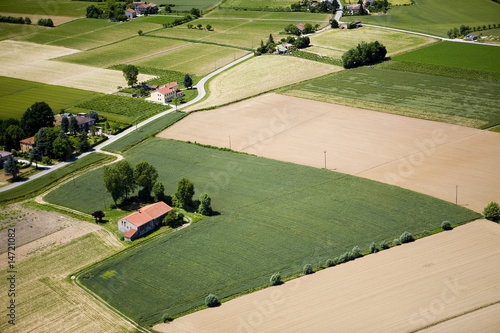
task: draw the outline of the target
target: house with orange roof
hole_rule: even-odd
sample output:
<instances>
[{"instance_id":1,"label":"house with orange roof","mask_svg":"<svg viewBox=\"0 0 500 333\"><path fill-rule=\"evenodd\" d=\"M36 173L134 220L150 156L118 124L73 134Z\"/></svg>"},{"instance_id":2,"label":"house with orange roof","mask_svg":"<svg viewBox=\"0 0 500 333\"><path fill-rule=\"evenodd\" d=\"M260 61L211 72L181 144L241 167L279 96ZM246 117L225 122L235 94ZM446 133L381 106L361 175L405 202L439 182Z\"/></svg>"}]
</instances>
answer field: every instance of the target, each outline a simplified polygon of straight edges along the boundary
<instances>
[{"instance_id":1,"label":"house with orange roof","mask_svg":"<svg viewBox=\"0 0 500 333\"><path fill-rule=\"evenodd\" d=\"M151 97L148 99L152 101L163 104L172 100L176 97L181 97L185 95L179 88L179 84L176 82L171 82L164 85L159 86L156 90L151 93Z\"/></svg>"},{"instance_id":2,"label":"house with orange roof","mask_svg":"<svg viewBox=\"0 0 500 333\"><path fill-rule=\"evenodd\" d=\"M34 137L35 136L20 140L20 145L22 153L23 152L27 152L32 149L35 146Z\"/></svg>"},{"instance_id":3,"label":"house with orange roof","mask_svg":"<svg viewBox=\"0 0 500 333\"><path fill-rule=\"evenodd\" d=\"M127 18L131 19L137 17L136 11L133 9L127 8L129 9L126 9L125 13L127 17Z\"/></svg>"},{"instance_id":4,"label":"house with orange roof","mask_svg":"<svg viewBox=\"0 0 500 333\"><path fill-rule=\"evenodd\" d=\"M118 228L120 233L124 234L124 241L131 241L149 233L155 229L161 224L163 219L172 208L168 205L161 201L141 208L137 211L125 217L118 221Z\"/></svg>"}]
</instances>

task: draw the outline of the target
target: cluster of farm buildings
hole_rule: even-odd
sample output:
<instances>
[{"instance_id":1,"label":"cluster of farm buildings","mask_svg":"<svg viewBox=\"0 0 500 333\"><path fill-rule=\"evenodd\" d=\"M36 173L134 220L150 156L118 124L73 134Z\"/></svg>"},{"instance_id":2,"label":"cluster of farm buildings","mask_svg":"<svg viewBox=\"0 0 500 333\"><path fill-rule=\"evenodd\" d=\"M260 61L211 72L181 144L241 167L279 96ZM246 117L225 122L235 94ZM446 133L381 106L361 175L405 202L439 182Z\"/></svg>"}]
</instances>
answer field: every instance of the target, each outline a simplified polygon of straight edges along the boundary
<instances>
[{"instance_id":1,"label":"cluster of farm buildings","mask_svg":"<svg viewBox=\"0 0 500 333\"><path fill-rule=\"evenodd\" d=\"M125 14L129 20L130 19L137 17L138 15L142 15L150 13L152 11L156 12L158 10L158 6L157 5L153 3L139 2L133 2L134 8L134 9L129 8L125 10Z\"/></svg>"}]
</instances>

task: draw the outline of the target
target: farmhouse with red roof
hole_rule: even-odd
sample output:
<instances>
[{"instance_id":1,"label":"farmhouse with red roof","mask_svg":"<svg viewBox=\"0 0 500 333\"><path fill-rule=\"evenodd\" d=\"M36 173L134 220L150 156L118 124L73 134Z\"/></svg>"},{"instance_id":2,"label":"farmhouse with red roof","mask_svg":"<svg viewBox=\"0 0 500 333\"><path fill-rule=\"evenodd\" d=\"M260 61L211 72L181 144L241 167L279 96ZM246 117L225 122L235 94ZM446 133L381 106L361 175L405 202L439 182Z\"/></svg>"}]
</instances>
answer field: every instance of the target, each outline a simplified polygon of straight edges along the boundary
<instances>
[{"instance_id":1,"label":"farmhouse with red roof","mask_svg":"<svg viewBox=\"0 0 500 333\"><path fill-rule=\"evenodd\" d=\"M180 97L184 96L184 93L180 90L179 89L179 84L176 82L170 82L170 83L163 85L159 86L156 90L151 93L151 96L149 100L155 102L164 104L172 100L176 97Z\"/></svg>"},{"instance_id":2,"label":"farmhouse with red roof","mask_svg":"<svg viewBox=\"0 0 500 333\"><path fill-rule=\"evenodd\" d=\"M125 217L118 221L118 228L120 233L124 234L125 241L131 241L140 237L150 232L160 225L163 219L172 208L163 202L160 201L154 204L143 207L137 211Z\"/></svg>"}]
</instances>

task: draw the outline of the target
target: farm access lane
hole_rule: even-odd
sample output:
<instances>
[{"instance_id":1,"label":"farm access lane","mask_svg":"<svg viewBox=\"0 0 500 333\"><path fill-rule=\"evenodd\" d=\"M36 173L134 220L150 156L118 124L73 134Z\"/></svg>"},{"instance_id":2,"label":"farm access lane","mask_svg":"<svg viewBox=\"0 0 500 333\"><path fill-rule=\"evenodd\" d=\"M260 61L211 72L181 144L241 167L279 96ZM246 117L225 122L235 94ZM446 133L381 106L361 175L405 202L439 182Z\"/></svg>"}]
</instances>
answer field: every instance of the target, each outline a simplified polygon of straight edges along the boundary
<instances>
[{"instance_id":1,"label":"farm access lane","mask_svg":"<svg viewBox=\"0 0 500 333\"><path fill-rule=\"evenodd\" d=\"M17 182L4 187L0 188L0 192L9 190L27 183L32 180L36 179L65 166L77 160L94 152L100 152L119 157L118 161L122 156L101 150L106 146L120 139L128 134L145 125L166 115L175 109L169 109L145 120L115 136L111 136L108 140L95 147L90 151L82 154L68 161L62 162L32 176L21 182ZM204 85L208 80L226 70L254 56L254 54L252 53L236 60L229 64L209 74L199 81L197 85L193 86L198 89L198 96L194 99L182 105L177 107L178 110L189 106L198 102L205 97L206 93Z\"/></svg>"}]
</instances>

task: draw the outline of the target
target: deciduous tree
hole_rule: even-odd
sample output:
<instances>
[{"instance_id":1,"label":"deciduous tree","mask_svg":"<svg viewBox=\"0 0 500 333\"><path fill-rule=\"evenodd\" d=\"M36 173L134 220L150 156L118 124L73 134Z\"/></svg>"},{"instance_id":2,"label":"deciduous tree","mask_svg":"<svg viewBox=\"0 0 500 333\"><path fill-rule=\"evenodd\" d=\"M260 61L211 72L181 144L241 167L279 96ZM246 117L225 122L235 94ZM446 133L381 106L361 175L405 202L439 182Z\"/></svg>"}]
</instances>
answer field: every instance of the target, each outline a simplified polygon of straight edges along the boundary
<instances>
[{"instance_id":1,"label":"deciduous tree","mask_svg":"<svg viewBox=\"0 0 500 333\"><path fill-rule=\"evenodd\" d=\"M6 162L4 164L4 174L7 176L12 176L12 179L15 181L17 178L18 173L19 175L19 168L17 165L16 161L12 155L9 155Z\"/></svg>"},{"instance_id":2,"label":"deciduous tree","mask_svg":"<svg viewBox=\"0 0 500 333\"><path fill-rule=\"evenodd\" d=\"M68 132L69 128L69 121L67 116L63 116L61 120L61 129L64 133Z\"/></svg>"},{"instance_id":3,"label":"deciduous tree","mask_svg":"<svg viewBox=\"0 0 500 333\"><path fill-rule=\"evenodd\" d=\"M54 127L54 115L52 110L48 104L44 102L36 102L27 109L23 115L21 121L21 127L24 131L27 136L32 136L37 133L40 128L45 127Z\"/></svg>"},{"instance_id":4,"label":"deciduous tree","mask_svg":"<svg viewBox=\"0 0 500 333\"><path fill-rule=\"evenodd\" d=\"M78 123L76 117L75 118L72 114L69 119L69 131L75 136L78 131Z\"/></svg>"},{"instance_id":5,"label":"deciduous tree","mask_svg":"<svg viewBox=\"0 0 500 333\"><path fill-rule=\"evenodd\" d=\"M54 141L52 145L52 151L54 155L55 158L64 161L68 159L70 157L73 150L71 144L67 138L59 137L54 140Z\"/></svg>"},{"instance_id":6,"label":"deciduous tree","mask_svg":"<svg viewBox=\"0 0 500 333\"><path fill-rule=\"evenodd\" d=\"M129 194L133 193L136 187L134 176L134 171L132 167L129 162L125 160L120 160L122 161L117 162L115 166L115 170L120 176L120 181L124 188L124 194L125 198L128 198Z\"/></svg>"},{"instance_id":7,"label":"deciduous tree","mask_svg":"<svg viewBox=\"0 0 500 333\"><path fill-rule=\"evenodd\" d=\"M37 147L33 147L31 150L29 159L30 165L35 160L36 168L38 168L38 161L39 163L42 159L42 155L40 151Z\"/></svg>"},{"instance_id":8,"label":"deciduous tree","mask_svg":"<svg viewBox=\"0 0 500 333\"><path fill-rule=\"evenodd\" d=\"M213 212L211 206L211 200L210 196L206 193L202 193L200 197L200 205L198 209L198 213L203 215L208 216L212 215Z\"/></svg>"},{"instance_id":9,"label":"deciduous tree","mask_svg":"<svg viewBox=\"0 0 500 333\"><path fill-rule=\"evenodd\" d=\"M137 82L137 77L139 73L139 72L136 66L132 65L125 65L123 69L123 74L126 80L128 85L131 86L135 85Z\"/></svg>"},{"instance_id":10,"label":"deciduous tree","mask_svg":"<svg viewBox=\"0 0 500 333\"><path fill-rule=\"evenodd\" d=\"M107 191L110 193L116 206L117 206L117 200L121 199L125 194L125 187L121 180L122 178L115 168L111 166L105 166L104 168L103 181Z\"/></svg>"},{"instance_id":11,"label":"deciduous tree","mask_svg":"<svg viewBox=\"0 0 500 333\"><path fill-rule=\"evenodd\" d=\"M179 207L186 207L192 205L192 200L194 193L194 184L190 180L186 178L182 178L178 183L177 192L173 195L172 199L174 206Z\"/></svg>"},{"instance_id":12,"label":"deciduous tree","mask_svg":"<svg viewBox=\"0 0 500 333\"><path fill-rule=\"evenodd\" d=\"M144 162L140 162L136 164L134 172L134 179L136 184L143 187L144 194L150 195L152 188L158 177L158 173L154 166L145 161Z\"/></svg>"},{"instance_id":13,"label":"deciduous tree","mask_svg":"<svg viewBox=\"0 0 500 333\"><path fill-rule=\"evenodd\" d=\"M153 186L152 190L155 201L156 202L162 201L164 198L164 193L165 189L163 183L156 181Z\"/></svg>"}]
</instances>

